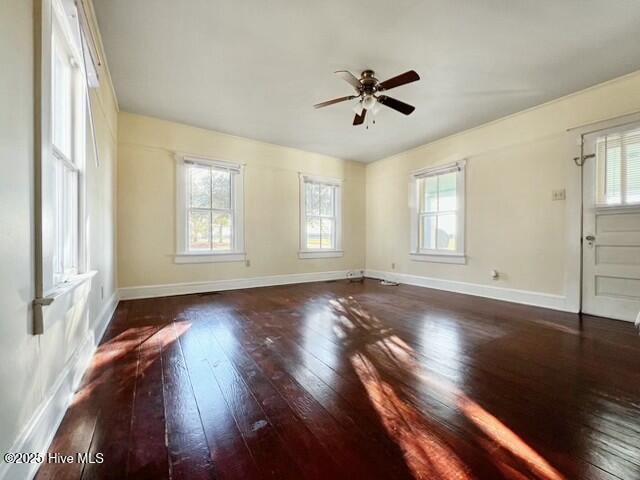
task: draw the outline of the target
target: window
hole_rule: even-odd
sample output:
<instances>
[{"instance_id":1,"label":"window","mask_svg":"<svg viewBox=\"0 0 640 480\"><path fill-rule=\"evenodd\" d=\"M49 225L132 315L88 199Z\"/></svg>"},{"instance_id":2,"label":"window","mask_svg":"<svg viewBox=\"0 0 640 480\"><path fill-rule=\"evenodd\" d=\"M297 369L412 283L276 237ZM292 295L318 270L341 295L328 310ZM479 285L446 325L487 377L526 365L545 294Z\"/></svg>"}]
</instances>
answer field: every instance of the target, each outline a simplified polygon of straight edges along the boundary
<instances>
[{"instance_id":1,"label":"window","mask_svg":"<svg viewBox=\"0 0 640 480\"><path fill-rule=\"evenodd\" d=\"M464 194L465 184L464 177L466 162L458 162L445 166L422 170L413 173L411 177L412 193L411 216L412 234L412 246L411 250L412 258L416 260L431 261L451 263L465 263L464 250Z\"/></svg>"},{"instance_id":2,"label":"window","mask_svg":"<svg viewBox=\"0 0 640 480\"><path fill-rule=\"evenodd\" d=\"M341 243L341 180L314 176L300 175L300 207L301 217L300 222L301 228L300 247L299 258L321 258L342 256Z\"/></svg>"},{"instance_id":3,"label":"window","mask_svg":"<svg viewBox=\"0 0 640 480\"><path fill-rule=\"evenodd\" d=\"M597 187L597 203L601 205L617 205L640 204L640 128L631 131L611 134L598 138L596 145L596 160L598 176Z\"/></svg>"},{"instance_id":4,"label":"window","mask_svg":"<svg viewBox=\"0 0 640 480\"><path fill-rule=\"evenodd\" d=\"M46 144L43 149L43 163L42 172L44 214L43 219L47 234L43 238L43 247L47 253L44 284L46 290L50 290L69 280L81 271L80 246L80 218L83 170L86 150L85 136L86 108L86 77L81 67L84 63L80 52L74 42L74 27L62 5L54 1L52 9L50 47L50 77L43 76L43 80L50 83L50 96L42 111L50 117L48 134L44 136Z\"/></svg>"},{"instance_id":5,"label":"window","mask_svg":"<svg viewBox=\"0 0 640 480\"><path fill-rule=\"evenodd\" d=\"M185 156L179 156L177 160L178 223L177 236L178 251L176 257L176 263L191 263L225 261L245 261L243 234L243 167L237 164Z\"/></svg>"}]
</instances>

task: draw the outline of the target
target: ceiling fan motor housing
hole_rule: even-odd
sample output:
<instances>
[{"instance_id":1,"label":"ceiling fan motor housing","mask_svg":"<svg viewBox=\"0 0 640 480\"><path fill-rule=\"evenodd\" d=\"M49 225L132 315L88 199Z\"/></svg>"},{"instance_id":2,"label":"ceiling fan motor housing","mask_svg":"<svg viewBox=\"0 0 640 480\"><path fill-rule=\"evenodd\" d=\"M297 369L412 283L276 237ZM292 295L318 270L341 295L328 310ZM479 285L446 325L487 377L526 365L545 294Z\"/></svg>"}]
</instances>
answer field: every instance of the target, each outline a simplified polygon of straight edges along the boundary
<instances>
[{"instance_id":1,"label":"ceiling fan motor housing","mask_svg":"<svg viewBox=\"0 0 640 480\"><path fill-rule=\"evenodd\" d=\"M360 82L362 85L361 93L366 94L374 94L377 90L378 79L374 77L375 73L373 70L364 70L361 75Z\"/></svg>"}]
</instances>

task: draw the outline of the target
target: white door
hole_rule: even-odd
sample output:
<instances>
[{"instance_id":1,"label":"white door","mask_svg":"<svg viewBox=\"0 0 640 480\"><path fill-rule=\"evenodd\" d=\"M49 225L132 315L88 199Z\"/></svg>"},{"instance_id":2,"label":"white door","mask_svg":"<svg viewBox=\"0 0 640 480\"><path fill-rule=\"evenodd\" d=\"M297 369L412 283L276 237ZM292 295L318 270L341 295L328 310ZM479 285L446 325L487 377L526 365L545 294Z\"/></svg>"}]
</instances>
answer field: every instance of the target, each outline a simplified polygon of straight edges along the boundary
<instances>
[{"instance_id":1,"label":"white door","mask_svg":"<svg viewBox=\"0 0 640 480\"><path fill-rule=\"evenodd\" d=\"M640 311L640 124L628 127L608 130L585 137L585 155L594 154L594 158L587 159L584 165L583 178L583 312L590 314L624 320L635 321Z\"/></svg>"}]
</instances>

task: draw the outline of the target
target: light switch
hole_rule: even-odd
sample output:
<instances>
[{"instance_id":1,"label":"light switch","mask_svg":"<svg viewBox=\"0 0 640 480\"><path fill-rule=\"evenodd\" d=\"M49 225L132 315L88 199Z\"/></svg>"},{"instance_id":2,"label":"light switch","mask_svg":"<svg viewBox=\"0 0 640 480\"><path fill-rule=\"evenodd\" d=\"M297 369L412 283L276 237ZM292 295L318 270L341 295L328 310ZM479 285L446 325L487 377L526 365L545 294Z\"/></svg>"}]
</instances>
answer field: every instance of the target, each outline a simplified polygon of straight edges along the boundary
<instances>
[{"instance_id":1,"label":"light switch","mask_svg":"<svg viewBox=\"0 0 640 480\"><path fill-rule=\"evenodd\" d=\"M566 191L565 189L561 189L559 190L553 190L552 193L552 200L554 201L565 200L566 198Z\"/></svg>"}]
</instances>

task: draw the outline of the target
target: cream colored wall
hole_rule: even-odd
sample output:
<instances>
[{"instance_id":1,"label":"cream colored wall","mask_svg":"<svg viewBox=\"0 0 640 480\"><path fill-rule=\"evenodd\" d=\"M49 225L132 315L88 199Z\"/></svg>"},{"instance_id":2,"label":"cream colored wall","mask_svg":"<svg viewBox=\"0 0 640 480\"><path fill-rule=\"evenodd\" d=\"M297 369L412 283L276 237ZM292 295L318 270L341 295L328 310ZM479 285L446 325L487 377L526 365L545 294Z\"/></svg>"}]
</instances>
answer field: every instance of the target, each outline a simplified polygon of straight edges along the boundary
<instances>
[{"instance_id":1,"label":"cream colored wall","mask_svg":"<svg viewBox=\"0 0 640 480\"><path fill-rule=\"evenodd\" d=\"M568 296L568 308L575 308L577 300L579 201L579 171L571 159L579 154L578 139L580 130L568 132L570 128L640 111L640 71L535 108L367 165L367 215L366 230L368 270L386 271ZM410 261L408 254L410 246L408 197L409 173L414 169L468 158L466 234L467 266ZM567 201L552 201L552 190L567 188ZM501 274L500 280L492 281L488 272L496 268Z\"/></svg>"},{"instance_id":2,"label":"cream colored wall","mask_svg":"<svg viewBox=\"0 0 640 480\"><path fill-rule=\"evenodd\" d=\"M81 318L59 320L41 336L33 336L31 303L35 294L34 279L33 209L34 197L34 70L33 47L34 43L33 2L28 0L0 2L0 63L5 67L0 78L0 102L4 113L0 117L0 256L2 263L0 270L0 385L4 386L0 395L0 453L7 451L24 432L25 427L49 396L56 381L81 342L94 332L95 322L116 290L115 249L115 201L117 108L106 71L101 69L102 84L99 91L93 93L95 116L101 165L96 167L93 156L89 157L87 168L87 216L90 239L90 268L98 271L87 299L89 316Z\"/></svg>"},{"instance_id":3,"label":"cream colored wall","mask_svg":"<svg viewBox=\"0 0 640 480\"><path fill-rule=\"evenodd\" d=\"M362 164L232 136L148 117L121 112L119 116L118 218L119 286L124 287L232 279L283 274L335 271L362 268L364 264L365 168ZM175 164L174 155L176 151L201 155L245 164L245 247L252 266L248 267L243 263L175 264ZM298 259L299 233L299 172L343 178L343 246L345 253L343 258L312 259Z\"/></svg>"}]
</instances>

